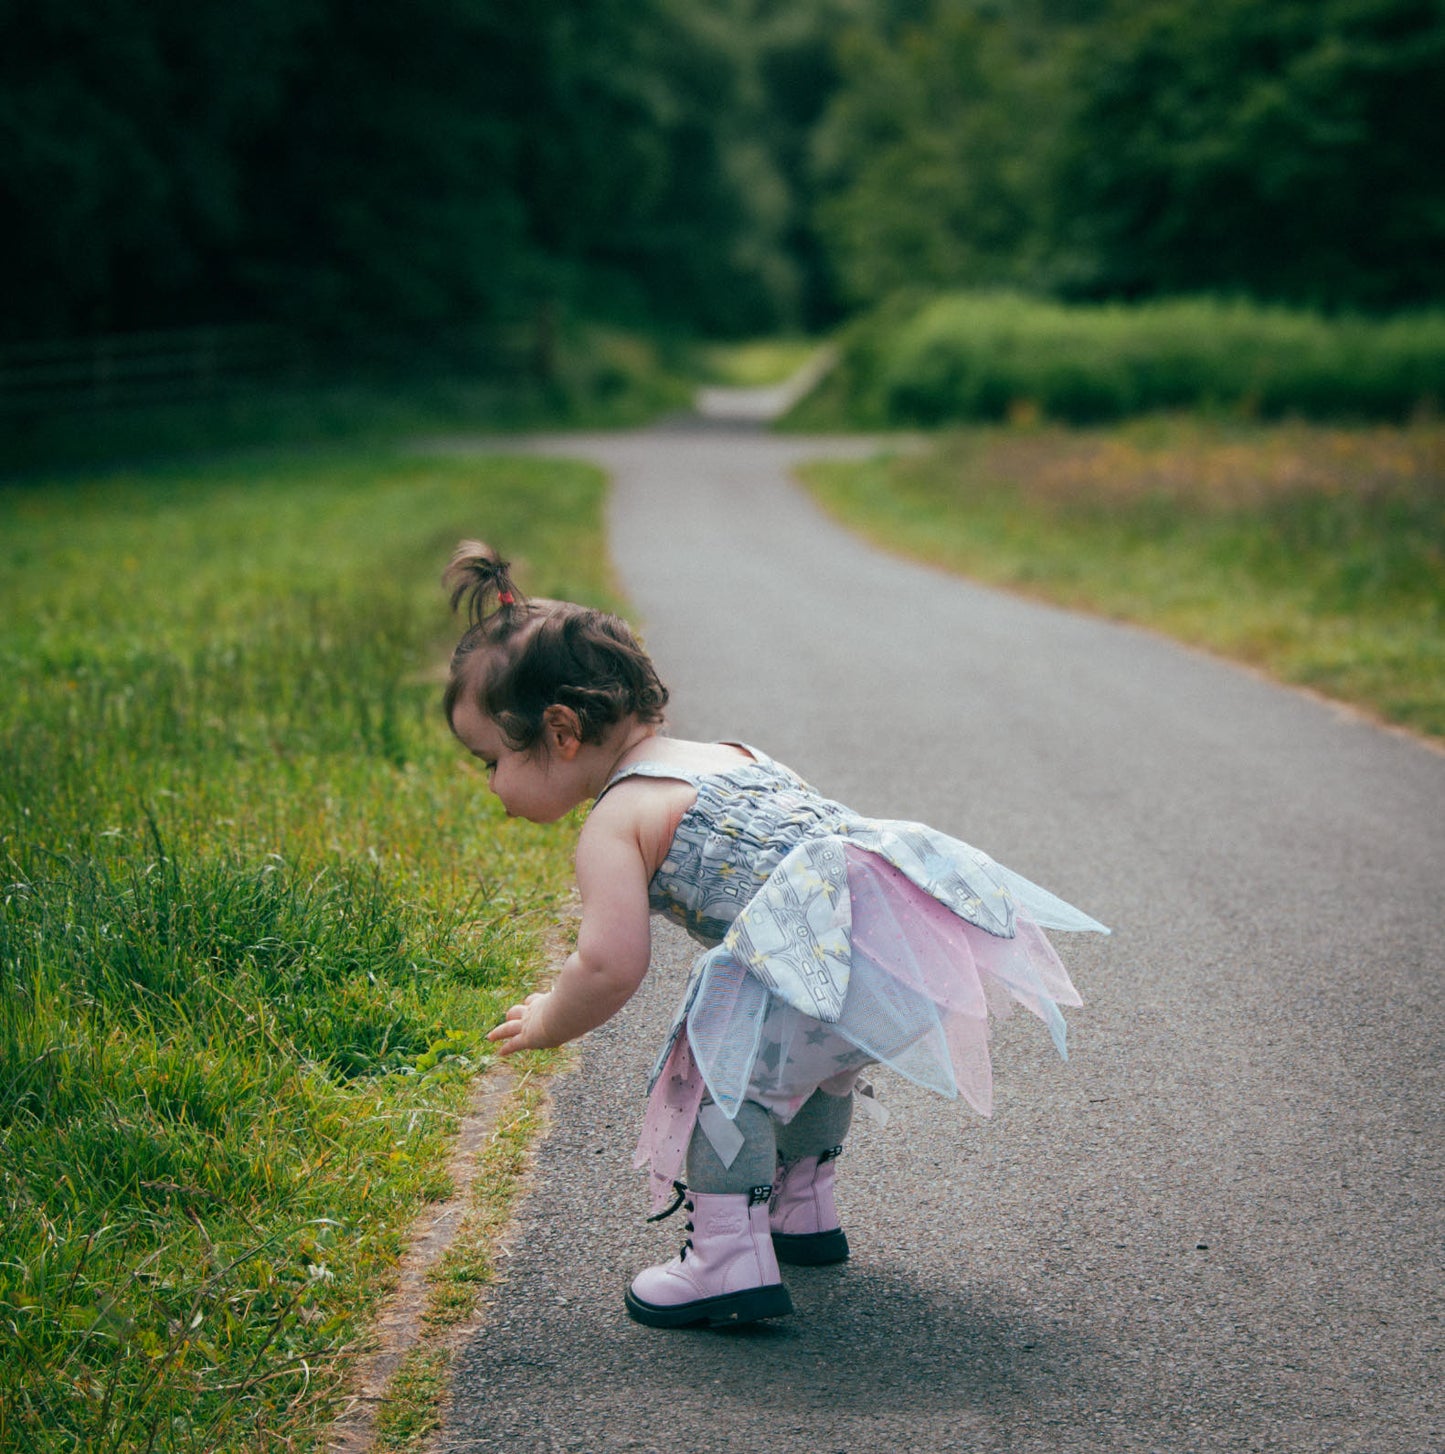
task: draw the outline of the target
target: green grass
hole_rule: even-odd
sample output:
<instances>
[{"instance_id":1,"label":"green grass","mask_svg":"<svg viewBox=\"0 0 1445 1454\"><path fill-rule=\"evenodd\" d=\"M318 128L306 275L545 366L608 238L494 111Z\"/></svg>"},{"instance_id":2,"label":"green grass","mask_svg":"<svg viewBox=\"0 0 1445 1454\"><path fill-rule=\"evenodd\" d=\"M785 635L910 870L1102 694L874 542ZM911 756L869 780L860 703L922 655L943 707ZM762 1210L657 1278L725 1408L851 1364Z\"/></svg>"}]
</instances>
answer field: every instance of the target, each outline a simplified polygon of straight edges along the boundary
<instances>
[{"instance_id":1,"label":"green grass","mask_svg":"<svg viewBox=\"0 0 1445 1454\"><path fill-rule=\"evenodd\" d=\"M780 338L752 340L745 342L704 346L699 353L701 367L709 382L734 387L766 387L786 381L806 365L818 350L817 342L804 339Z\"/></svg>"},{"instance_id":2,"label":"green grass","mask_svg":"<svg viewBox=\"0 0 1445 1454\"><path fill-rule=\"evenodd\" d=\"M987 582L1023 590L1060 603L1146 624L1358 706L1423 734L1445 739L1445 428L1434 424L1347 430L1300 425L1272 427L1154 418L1111 430L979 429L944 437L927 454L859 463L818 463L804 472L817 497L844 522L884 545Z\"/></svg>"},{"instance_id":3,"label":"green grass","mask_svg":"<svg viewBox=\"0 0 1445 1454\"><path fill-rule=\"evenodd\" d=\"M479 1156L465 1216L449 1246L427 1273L428 1289L416 1344L407 1350L377 1409L374 1448L381 1454L417 1449L441 1421L440 1405L446 1394L458 1333L474 1315L482 1290L494 1280L497 1248L506 1231L529 1161L530 1149L542 1127L545 1097L544 1081L535 1078L535 1061L517 1084ZM566 1058L569 1052L546 1052L542 1065Z\"/></svg>"},{"instance_id":4,"label":"green grass","mask_svg":"<svg viewBox=\"0 0 1445 1454\"><path fill-rule=\"evenodd\" d=\"M586 466L517 459L450 462L351 451L14 484L0 490L0 1345L0 1447L45 1450L304 1448L334 1401L355 1343L421 1202L445 1195L444 1148L487 1050L483 1034L535 973L539 941L566 890L573 824L550 830L505 821L439 719L439 676L453 632L436 576L457 537L481 533L506 546L530 588L611 603L601 543L602 476Z\"/></svg>"},{"instance_id":5,"label":"green grass","mask_svg":"<svg viewBox=\"0 0 1445 1454\"><path fill-rule=\"evenodd\" d=\"M509 1222L516 1192L526 1167L529 1148L541 1126L544 1094L542 1083L525 1076L480 1157L479 1174L472 1187L469 1210L453 1244L428 1274L429 1293L423 1321L434 1332L452 1327L470 1317L476 1303L478 1289L493 1280L495 1249Z\"/></svg>"},{"instance_id":6,"label":"green grass","mask_svg":"<svg viewBox=\"0 0 1445 1454\"><path fill-rule=\"evenodd\" d=\"M1445 315L1435 310L1379 320L1207 299L1169 299L1137 304L1066 305L1012 294L952 294L934 297L896 299L843 330L839 361L820 390L800 404L789 425L795 428L934 426L960 422L1046 419L1087 425L1164 410L1193 409L1239 418L1406 421L1419 411L1436 409L1445 397Z\"/></svg>"},{"instance_id":7,"label":"green grass","mask_svg":"<svg viewBox=\"0 0 1445 1454\"><path fill-rule=\"evenodd\" d=\"M445 1349L422 1345L408 1351L389 1383L386 1398L377 1415L373 1448L380 1454L388 1454L415 1448L441 1425L440 1404L446 1391L451 1359Z\"/></svg>"}]
</instances>

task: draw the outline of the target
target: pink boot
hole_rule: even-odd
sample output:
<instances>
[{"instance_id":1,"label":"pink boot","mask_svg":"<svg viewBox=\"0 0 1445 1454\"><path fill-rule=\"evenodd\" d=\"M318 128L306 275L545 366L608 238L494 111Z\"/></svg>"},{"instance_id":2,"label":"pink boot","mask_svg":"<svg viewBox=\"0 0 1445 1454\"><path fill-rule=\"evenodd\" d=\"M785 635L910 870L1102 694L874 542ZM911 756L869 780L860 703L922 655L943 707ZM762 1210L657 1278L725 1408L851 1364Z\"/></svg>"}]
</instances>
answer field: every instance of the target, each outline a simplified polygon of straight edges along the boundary
<instances>
[{"instance_id":1,"label":"pink boot","mask_svg":"<svg viewBox=\"0 0 1445 1454\"><path fill-rule=\"evenodd\" d=\"M773 1248L779 1263L816 1266L845 1261L850 1254L847 1239L841 1228L834 1201L835 1163L841 1147L817 1156L779 1164L770 1213Z\"/></svg>"},{"instance_id":2,"label":"pink boot","mask_svg":"<svg viewBox=\"0 0 1445 1454\"><path fill-rule=\"evenodd\" d=\"M723 1194L686 1193L689 1237L677 1258L639 1273L624 1297L631 1318L648 1326L673 1328L701 1324L717 1327L786 1315L793 1310L790 1296L782 1284L769 1233L767 1187L751 1193Z\"/></svg>"}]
</instances>

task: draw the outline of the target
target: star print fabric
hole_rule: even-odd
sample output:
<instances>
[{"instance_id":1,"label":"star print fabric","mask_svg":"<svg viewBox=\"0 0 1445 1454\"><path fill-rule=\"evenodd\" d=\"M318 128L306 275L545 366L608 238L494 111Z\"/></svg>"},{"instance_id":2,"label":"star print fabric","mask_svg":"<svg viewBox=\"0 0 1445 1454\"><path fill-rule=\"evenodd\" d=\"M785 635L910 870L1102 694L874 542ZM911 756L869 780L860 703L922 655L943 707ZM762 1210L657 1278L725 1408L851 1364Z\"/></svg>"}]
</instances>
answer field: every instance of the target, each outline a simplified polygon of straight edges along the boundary
<instances>
[{"instance_id":1,"label":"star print fabric","mask_svg":"<svg viewBox=\"0 0 1445 1454\"><path fill-rule=\"evenodd\" d=\"M650 887L650 904L710 947L697 961L670 1036L655 1067L637 1165L651 1168L656 1201L681 1171L689 1136L705 1096L731 1118L745 1099L764 1105L786 1123L816 1089L846 1095L863 1068L880 1063L950 1099L962 1097L985 1116L993 1109L988 1023L1021 1005L1045 1022L1061 1055L1067 1051L1061 1006L1083 1003L1042 929L1108 932L1102 924L966 844L918 823L868 819L816 794L787 769L749 747L753 760L720 774L688 778L699 791ZM641 762L621 774L677 778L677 771Z\"/></svg>"}]
</instances>

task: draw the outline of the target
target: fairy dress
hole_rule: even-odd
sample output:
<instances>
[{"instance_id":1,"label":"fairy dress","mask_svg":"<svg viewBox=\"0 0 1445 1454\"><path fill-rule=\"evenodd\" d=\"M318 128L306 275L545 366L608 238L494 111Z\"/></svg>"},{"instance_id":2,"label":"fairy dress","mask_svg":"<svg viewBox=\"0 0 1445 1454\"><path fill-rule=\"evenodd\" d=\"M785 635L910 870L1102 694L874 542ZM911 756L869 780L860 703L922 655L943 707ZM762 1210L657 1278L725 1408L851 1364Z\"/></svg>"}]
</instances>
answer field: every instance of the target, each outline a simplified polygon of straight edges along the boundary
<instances>
[{"instance_id":1,"label":"fairy dress","mask_svg":"<svg viewBox=\"0 0 1445 1454\"><path fill-rule=\"evenodd\" d=\"M816 1089L847 1094L865 1067L879 1063L948 1098L962 1097L986 1117L993 1110L988 1020L1020 1004L1044 1021L1061 1056L1067 1052L1062 1006L1083 1003L1043 930L1110 932L1102 924L972 846L918 823L867 818L816 793L793 772L752 747L739 745L751 758L721 772L690 773L668 764L640 761L620 770L603 790L633 775L687 781L697 792L648 888L650 908L679 924L708 950L699 956L649 1085L649 1103L635 1164L650 1167L654 1203L661 1206L682 1169L693 1127L699 1125L727 1164L743 1141L732 1122L744 1099L762 1104L786 1123Z\"/></svg>"}]
</instances>

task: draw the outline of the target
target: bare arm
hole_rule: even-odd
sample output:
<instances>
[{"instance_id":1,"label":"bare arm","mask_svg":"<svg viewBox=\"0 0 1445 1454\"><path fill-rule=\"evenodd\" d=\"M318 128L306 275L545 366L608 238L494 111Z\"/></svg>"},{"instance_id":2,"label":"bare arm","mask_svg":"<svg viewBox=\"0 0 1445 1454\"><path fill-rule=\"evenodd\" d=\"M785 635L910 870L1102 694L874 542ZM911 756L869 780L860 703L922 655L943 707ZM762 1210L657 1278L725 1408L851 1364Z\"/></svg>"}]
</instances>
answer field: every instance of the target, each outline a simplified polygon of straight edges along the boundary
<instances>
[{"instance_id":1,"label":"bare arm","mask_svg":"<svg viewBox=\"0 0 1445 1454\"><path fill-rule=\"evenodd\" d=\"M504 1055L527 1049L556 1047L577 1038L611 1018L636 991L648 970L650 952L648 889L649 874L632 816L605 799L584 826L576 857L577 881L582 900L582 916L576 951L566 961L551 990L510 1008L504 1021L488 1035Z\"/></svg>"}]
</instances>

